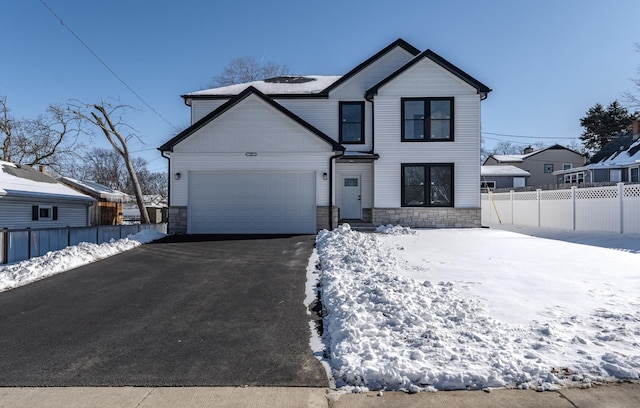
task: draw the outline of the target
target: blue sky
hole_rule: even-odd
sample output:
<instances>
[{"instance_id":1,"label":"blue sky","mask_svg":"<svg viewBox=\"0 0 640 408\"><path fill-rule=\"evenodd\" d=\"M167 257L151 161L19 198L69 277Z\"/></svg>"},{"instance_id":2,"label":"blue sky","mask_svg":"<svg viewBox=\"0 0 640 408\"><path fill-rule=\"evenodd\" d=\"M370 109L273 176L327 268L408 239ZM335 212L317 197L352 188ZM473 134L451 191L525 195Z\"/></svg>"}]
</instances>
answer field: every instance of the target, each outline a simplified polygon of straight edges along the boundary
<instances>
[{"instance_id":1,"label":"blue sky","mask_svg":"<svg viewBox=\"0 0 640 408\"><path fill-rule=\"evenodd\" d=\"M472 1L390 0L256 1L43 0L119 77L163 117L156 115L104 67L45 7L41 0L0 0L0 37L3 41L0 62L0 95L7 96L13 115L28 118L44 112L48 105L74 99L91 102L112 97L143 110L129 113L128 119L145 141L131 147L150 162L150 170L164 171L167 163L155 149L189 123L189 112L179 95L203 88L235 57L248 56L287 64L292 74L343 74L399 37L422 50L429 48L494 90L482 104L482 128L487 149L501 140L519 143L568 143L582 132L578 119L595 103L607 104L634 89L631 79L639 77L640 56L633 44L640 41L637 17L640 13L640 0Z\"/></svg>"}]
</instances>

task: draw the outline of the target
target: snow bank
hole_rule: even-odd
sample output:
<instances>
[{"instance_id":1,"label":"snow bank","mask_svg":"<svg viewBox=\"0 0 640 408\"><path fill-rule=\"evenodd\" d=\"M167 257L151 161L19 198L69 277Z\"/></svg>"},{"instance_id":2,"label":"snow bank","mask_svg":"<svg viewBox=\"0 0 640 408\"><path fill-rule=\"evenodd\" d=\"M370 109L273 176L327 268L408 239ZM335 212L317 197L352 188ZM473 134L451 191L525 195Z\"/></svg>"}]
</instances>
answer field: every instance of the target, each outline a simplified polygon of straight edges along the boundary
<instances>
[{"instance_id":1,"label":"snow bank","mask_svg":"<svg viewBox=\"0 0 640 408\"><path fill-rule=\"evenodd\" d=\"M400 257L405 251L403 242L416 241L414 248L429 248L431 241L447 242L447 237L436 231L415 231L409 236L406 229L385 227L382 234L368 234L352 231L347 224L331 232L323 231L317 237L317 252L322 265L322 298L325 309L324 334L336 382L340 386L354 387L357 391L371 389L403 390L413 392L429 390L476 389L503 387L550 389L569 384L589 387L592 381L610 378L639 378L640 372L640 313L637 292L630 299L636 306L630 310L613 311L606 298L598 300L602 306L577 315L561 313L549 317L548 299L532 307L546 312L547 321L530 315L527 324L513 324L494 317L500 315L481 298L467 289L496 271L466 263L462 265L478 282L458 281L452 263L413 265ZM450 231L449 239L465 242L468 256L483 256L473 246L474 242L497 240L493 243L499 246L501 237L485 230ZM514 272L524 282L549 281L526 255L520 265L530 265ZM542 240L545 251L553 251L558 241ZM567 243L586 253L591 247ZM427 279L415 279L405 276L420 273ZM518 303L518 294L513 294L512 303ZM597 296L598 283L590 295ZM428 277L446 277L433 281ZM633 255L610 251L620 255ZM507 233L517 238L519 234Z\"/></svg>"},{"instance_id":2,"label":"snow bank","mask_svg":"<svg viewBox=\"0 0 640 408\"><path fill-rule=\"evenodd\" d=\"M14 288L93 262L125 251L165 236L166 235L154 230L144 230L138 233L119 240L114 240L98 245L90 243L81 243L76 246L70 246L61 250L48 252L44 255L17 263L0 267L0 291L5 291Z\"/></svg>"}]
</instances>

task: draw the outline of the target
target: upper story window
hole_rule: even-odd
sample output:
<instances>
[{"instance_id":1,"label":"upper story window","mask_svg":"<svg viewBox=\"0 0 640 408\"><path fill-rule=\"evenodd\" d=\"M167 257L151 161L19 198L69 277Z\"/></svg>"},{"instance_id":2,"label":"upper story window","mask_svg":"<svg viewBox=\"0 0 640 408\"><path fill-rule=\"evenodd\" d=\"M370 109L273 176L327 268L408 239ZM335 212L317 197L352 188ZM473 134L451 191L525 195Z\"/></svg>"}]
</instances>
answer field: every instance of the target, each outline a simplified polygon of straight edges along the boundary
<instances>
[{"instance_id":1,"label":"upper story window","mask_svg":"<svg viewBox=\"0 0 640 408\"><path fill-rule=\"evenodd\" d=\"M550 163L546 163L545 165L544 163L544 173L553 173L554 169L554 164Z\"/></svg>"},{"instance_id":2,"label":"upper story window","mask_svg":"<svg viewBox=\"0 0 640 408\"><path fill-rule=\"evenodd\" d=\"M402 104L402 141L454 141L454 98L450 97L443 98L439 97L437 98L403 98L401 102Z\"/></svg>"},{"instance_id":3,"label":"upper story window","mask_svg":"<svg viewBox=\"0 0 640 408\"><path fill-rule=\"evenodd\" d=\"M339 102L340 115L339 119L340 123L339 134L340 143L347 144L364 144L364 102Z\"/></svg>"}]
</instances>

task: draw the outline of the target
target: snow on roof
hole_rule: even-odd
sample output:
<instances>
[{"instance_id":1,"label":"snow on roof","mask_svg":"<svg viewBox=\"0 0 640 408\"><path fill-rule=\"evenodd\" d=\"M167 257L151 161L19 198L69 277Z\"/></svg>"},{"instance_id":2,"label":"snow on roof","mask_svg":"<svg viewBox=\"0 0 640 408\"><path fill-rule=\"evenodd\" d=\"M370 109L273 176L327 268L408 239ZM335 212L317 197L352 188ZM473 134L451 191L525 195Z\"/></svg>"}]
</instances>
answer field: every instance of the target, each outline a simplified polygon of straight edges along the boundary
<instances>
[{"instance_id":1,"label":"snow on roof","mask_svg":"<svg viewBox=\"0 0 640 408\"><path fill-rule=\"evenodd\" d=\"M494 155L490 156L493 157L496 161L504 163L509 162L515 163L519 163L523 161L523 159L528 155Z\"/></svg>"},{"instance_id":2,"label":"snow on roof","mask_svg":"<svg viewBox=\"0 0 640 408\"><path fill-rule=\"evenodd\" d=\"M532 175L527 171L511 165L488 165L486 166L481 166L481 175L484 176L494 176L492 177L501 176L526 177Z\"/></svg>"},{"instance_id":3,"label":"snow on roof","mask_svg":"<svg viewBox=\"0 0 640 408\"><path fill-rule=\"evenodd\" d=\"M623 145L617 152L598 162L597 164L608 166L609 165L627 165L640 163L640 139L636 140L625 150Z\"/></svg>"},{"instance_id":4,"label":"snow on roof","mask_svg":"<svg viewBox=\"0 0 640 408\"><path fill-rule=\"evenodd\" d=\"M86 195L76 191L51 177L43 173L28 166L23 166L4 161L0 161L0 189L6 193L6 196L47 196L53 198L61 198L75 200L79 200L94 201L94 199Z\"/></svg>"},{"instance_id":5,"label":"snow on roof","mask_svg":"<svg viewBox=\"0 0 640 408\"><path fill-rule=\"evenodd\" d=\"M99 183L91 181L78 180L68 177L62 177L61 180L64 183L81 190L86 193L88 193L103 199L114 202L121 202L128 201L131 199L129 195L125 193L109 188L109 187Z\"/></svg>"},{"instance_id":6,"label":"snow on roof","mask_svg":"<svg viewBox=\"0 0 640 408\"><path fill-rule=\"evenodd\" d=\"M327 76L311 75L309 76L285 76L264 80L226 86L197 91L186 94L185 97L196 96L219 96L236 95L240 93L250 86L254 87L266 95L297 94L318 94L342 77L340 76Z\"/></svg>"}]
</instances>

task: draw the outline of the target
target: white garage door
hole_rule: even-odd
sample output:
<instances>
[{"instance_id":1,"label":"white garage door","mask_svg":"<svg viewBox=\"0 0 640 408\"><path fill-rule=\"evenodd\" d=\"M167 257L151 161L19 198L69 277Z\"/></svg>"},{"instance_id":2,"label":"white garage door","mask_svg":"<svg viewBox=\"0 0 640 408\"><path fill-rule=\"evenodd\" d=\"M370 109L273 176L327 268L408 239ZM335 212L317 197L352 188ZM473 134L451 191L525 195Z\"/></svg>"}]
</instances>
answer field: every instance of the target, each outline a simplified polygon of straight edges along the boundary
<instances>
[{"instance_id":1,"label":"white garage door","mask_svg":"<svg viewBox=\"0 0 640 408\"><path fill-rule=\"evenodd\" d=\"M190 172L189 177L189 233L316 233L316 193L314 172Z\"/></svg>"}]
</instances>

